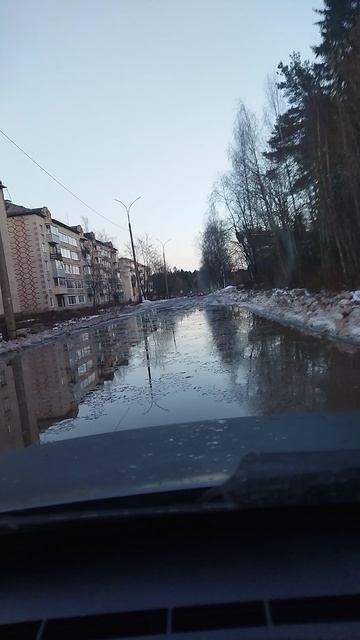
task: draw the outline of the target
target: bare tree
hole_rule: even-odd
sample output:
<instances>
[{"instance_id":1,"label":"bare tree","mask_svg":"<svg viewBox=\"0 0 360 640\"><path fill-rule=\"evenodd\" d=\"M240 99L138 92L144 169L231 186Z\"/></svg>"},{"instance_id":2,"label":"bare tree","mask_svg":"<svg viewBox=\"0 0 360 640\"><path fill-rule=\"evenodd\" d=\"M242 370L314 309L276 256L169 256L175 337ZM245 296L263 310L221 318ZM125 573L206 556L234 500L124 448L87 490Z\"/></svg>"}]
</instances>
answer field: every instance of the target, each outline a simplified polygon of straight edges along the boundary
<instances>
[{"instance_id":1,"label":"bare tree","mask_svg":"<svg viewBox=\"0 0 360 640\"><path fill-rule=\"evenodd\" d=\"M214 207L211 207L210 213L207 219L204 231L202 235L201 242L202 265L204 269L208 274L208 278L212 286L217 288L226 286L226 281L231 270L231 263L228 242L228 233L225 224L218 216Z\"/></svg>"},{"instance_id":2,"label":"bare tree","mask_svg":"<svg viewBox=\"0 0 360 640\"><path fill-rule=\"evenodd\" d=\"M150 236L147 233L142 236L136 238L135 245L135 250L140 267L140 280L146 299L151 292L151 276L163 270L161 257ZM125 247L127 255L132 259L132 250L128 243Z\"/></svg>"}]
</instances>

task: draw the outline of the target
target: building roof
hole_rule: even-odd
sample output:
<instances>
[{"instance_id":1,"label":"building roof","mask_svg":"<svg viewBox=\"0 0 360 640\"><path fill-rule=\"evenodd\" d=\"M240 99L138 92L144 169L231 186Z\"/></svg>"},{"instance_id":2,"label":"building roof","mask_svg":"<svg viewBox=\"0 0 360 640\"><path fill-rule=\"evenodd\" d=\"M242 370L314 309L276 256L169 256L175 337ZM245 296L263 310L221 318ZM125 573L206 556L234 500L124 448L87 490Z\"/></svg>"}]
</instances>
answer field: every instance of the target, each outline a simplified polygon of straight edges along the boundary
<instances>
[{"instance_id":1,"label":"building roof","mask_svg":"<svg viewBox=\"0 0 360 640\"><path fill-rule=\"evenodd\" d=\"M112 250L117 250L114 246L112 242L113 241L104 241L100 240L96 237L94 232L86 232L83 234L86 239L91 240L94 242Z\"/></svg>"},{"instance_id":2,"label":"building roof","mask_svg":"<svg viewBox=\"0 0 360 640\"><path fill-rule=\"evenodd\" d=\"M81 226L77 225L73 226L70 226L64 223L53 218L51 220L53 224L57 225L73 232L74 233L78 234L76 235L80 235L82 234L82 230Z\"/></svg>"},{"instance_id":3,"label":"building roof","mask_svg":"<svg viewBox=\"0 0 360 640\"><path fill-rule=\"evenodd\" d=\"M36 208L28 208L23 206L17 205L8 200L5 200L5 204L7 217L23 216L28 215L37 215L43 218L45 218L49 212L46 207Z\"/></svg>"}]
</instances>

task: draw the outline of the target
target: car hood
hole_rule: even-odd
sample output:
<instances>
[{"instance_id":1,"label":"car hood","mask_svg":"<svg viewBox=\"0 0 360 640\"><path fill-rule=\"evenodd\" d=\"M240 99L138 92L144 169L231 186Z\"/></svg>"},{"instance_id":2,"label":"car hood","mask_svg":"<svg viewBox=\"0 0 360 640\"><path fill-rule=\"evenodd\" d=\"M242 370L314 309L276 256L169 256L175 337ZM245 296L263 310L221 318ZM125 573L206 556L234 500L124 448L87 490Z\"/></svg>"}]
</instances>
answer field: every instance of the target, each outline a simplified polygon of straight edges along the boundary
<instances>
[{"instance_id":1,"label":"car hood","mask_svg":"<svg viewBox=\"0 0 360 640\"><path fill-rule=\"evenodd\" d=\"M114 498L125 498L167 493L170 506L172 492L199 489L202 497L198 505L220 501L236 506L268 506L274 503L278 505L309 501L309 493L318 500L345 500L345 495L339 491L339 486L346 487L346 500L353 494L357 500L360 463L359 437L360 412L326 414L322 413L307 414L291 413L279 416L230 419L136 429L81 438L76 438L0 454L0 514L31 509Z\"/></svg>"}]
</instances>

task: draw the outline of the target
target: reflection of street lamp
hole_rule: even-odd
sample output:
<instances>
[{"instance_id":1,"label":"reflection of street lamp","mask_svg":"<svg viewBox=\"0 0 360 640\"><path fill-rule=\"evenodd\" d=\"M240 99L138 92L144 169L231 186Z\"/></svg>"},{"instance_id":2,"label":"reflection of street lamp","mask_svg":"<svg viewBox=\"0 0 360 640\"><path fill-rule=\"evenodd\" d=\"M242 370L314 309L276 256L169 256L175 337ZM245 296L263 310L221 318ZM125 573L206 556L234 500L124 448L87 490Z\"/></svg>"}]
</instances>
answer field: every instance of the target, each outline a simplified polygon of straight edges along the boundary
<instances>
[{"instance_id":1,"label":"reflection of street lamp","mask_svg":"<svg viewBox=\"0 0 360 640\"><path fill-rule=\"evenodd\" d=\"M141 285L139 273L138 266L136 259L135 250L133 239L131 224L130 219L130 210L133 205L142 197L138 196L128 207L120 200L115 198L115 201L119 202L125 209L127 214L128 224L132 251L135 271L138 288L138 298L140 304L142 301Z\"/></svg>"},{"instance_id":2,"label":"reflection of street lamp","mask_svg":"<svg viewBox=\"0 0 360 640\"><path fill-rule=\"evenodd\" d=\"M170 243L171 239L166 240L168 241L162 242L162 241L158 239L158 241L162 246L163 258L164 272L165 280L166 294L166 298L169 298L169 292L168 285L167 272L165 256L165 246L169 241Z\"/></svg>"},{"instance_id":3,"label":"reflection of street lamp","mask_svg":"<svg viewBox=\"0 0 360 640\"><path fill-rule=\"evenodd\" d=\"M141 319L144 339L144 343L146 356L147 369L149 386L151 401L149 408L145 411L144 415L150 412L153 406L154 405L163 411L169 411L157 403L154 398L153 386L152 381L151 370L150 355L148 341L147 327L146 324L147 320L142 317Z\"/></svg>"}]
</instances>

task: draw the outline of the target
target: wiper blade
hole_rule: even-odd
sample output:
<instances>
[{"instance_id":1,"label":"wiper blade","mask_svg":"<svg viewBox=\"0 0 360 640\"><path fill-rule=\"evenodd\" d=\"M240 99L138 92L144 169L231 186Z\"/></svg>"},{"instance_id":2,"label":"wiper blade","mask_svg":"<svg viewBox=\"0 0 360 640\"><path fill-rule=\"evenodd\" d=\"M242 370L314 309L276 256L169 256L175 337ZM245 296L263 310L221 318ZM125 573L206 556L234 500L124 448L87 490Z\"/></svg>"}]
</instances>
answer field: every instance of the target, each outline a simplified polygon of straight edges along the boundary
<instances>
[{"instance_id":1,"label":"wiper blade","mask_svg":"<svg viewBox=\"0 0 360 640\"><path fill-rule=\"evenodd\" d=\"M203 487L173 491L158 492L143 494L139 494L116 498L91 500L66 504L10 511L0 514L0 534L18 531L41 529L52 527L78 525L85 522L98 523L133 519L159 515L163 516L167 514L199 511L199 501L204 491ZM214 505L200 507L205 510L213 509Z\"/></svg>"},{"instance_id":2,"label":"wiper blade","mask_svg":"<svg viewBox=\"0 0 360 640\"><path fill-rule=\"evenodd\" d=\"M223 504L231 509L242 508L277 507L317 505L326 505L358 502L360 495L360 450L346 450L346 451L249 454L243 457L235 473L223 484L202 493L199 504Z\"/></svg>"}]
</instances>

